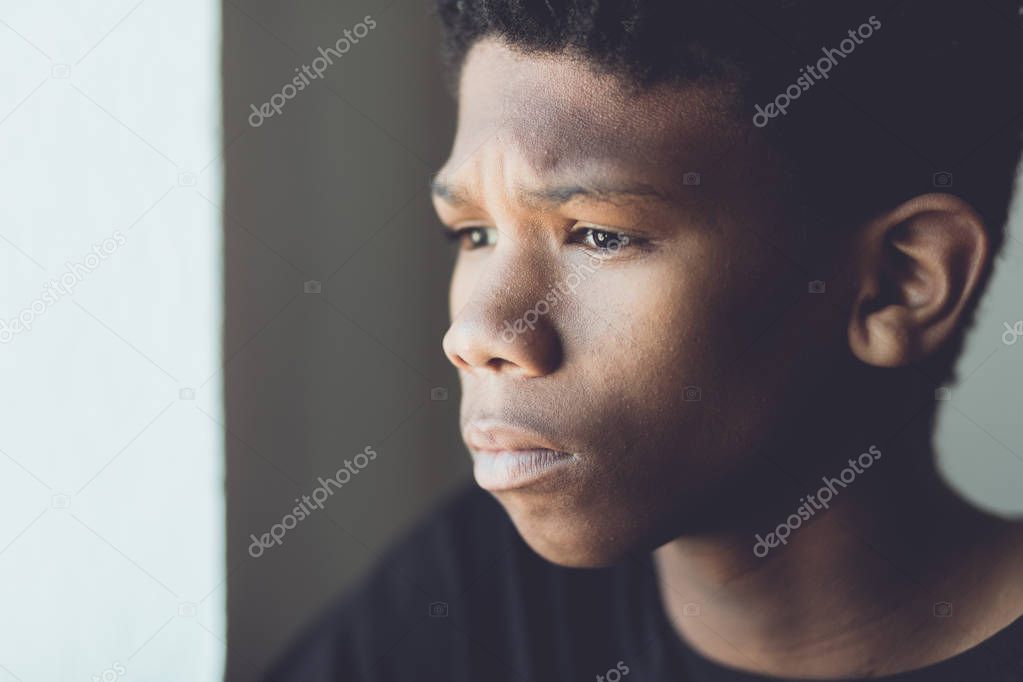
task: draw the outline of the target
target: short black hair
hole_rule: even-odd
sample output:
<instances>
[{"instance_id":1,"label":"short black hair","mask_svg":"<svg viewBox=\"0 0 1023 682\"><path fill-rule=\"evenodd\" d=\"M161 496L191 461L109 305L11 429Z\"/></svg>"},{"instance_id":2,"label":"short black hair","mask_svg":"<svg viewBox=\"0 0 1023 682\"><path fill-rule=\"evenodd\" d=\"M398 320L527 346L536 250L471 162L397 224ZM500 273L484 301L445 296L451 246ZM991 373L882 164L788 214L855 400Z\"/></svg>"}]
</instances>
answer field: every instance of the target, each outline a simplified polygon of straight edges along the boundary
<instances>
[{"instance_id":1,"label":"short black hair","mask_svg":"<svg viewBox=\"0 0 1023 682\"><path fill-rule=\"evenodd\" d=\"M586 60L595 70L619 77L624 84L640 89L662 84L726 84L736 91L737 122L746 117L751 133L764 135L786 160L787 176L807 213L835 229L854 226L914 196L936 190L958 195L974 207L984 220L993 254L1002 246L1020 153L1023 116L1023 46L1019 0L904 0L900 1L800 0L437 0L436 6L444 31L444 56L451 85L455 86L468 50L483 37L497 37L522 53L571 53ZM962 332L941 353L939 381L949 378L962 345ZM823 58L833 63L828 75L812 69ZM786 91L791 95L784 116L780 112ZM991 271L983 274L982 291ZM968 328L974 305L962 329Z\"/></svg>"}]
</instances>

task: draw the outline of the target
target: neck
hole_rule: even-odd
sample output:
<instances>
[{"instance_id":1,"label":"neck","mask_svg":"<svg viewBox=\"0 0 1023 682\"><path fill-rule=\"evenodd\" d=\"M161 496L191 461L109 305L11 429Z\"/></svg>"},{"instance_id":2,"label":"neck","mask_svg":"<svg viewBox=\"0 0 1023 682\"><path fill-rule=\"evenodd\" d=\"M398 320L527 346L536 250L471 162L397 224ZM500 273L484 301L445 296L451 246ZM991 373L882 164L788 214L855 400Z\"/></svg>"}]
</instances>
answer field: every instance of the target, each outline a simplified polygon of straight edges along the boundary
<instances>
[{"instance_id":1,"label":"neck","mask_svg":"<svg viewBox=\"0 0 1023 682\"><path fill-rule=\"evenodd\" d=\"M933 470L933 455L928 445L911 448L908 443L929 443L928 435L919 432L876 448L882 455L852 477L848 455L826 459L818 446L785 459L790 465L809 466L816 476L802 479L800 492L767 502L756 519L674 539L654 552L664 608L679 635L704 656L737 668L781 676L835 677L888 675L934 663L974 646L1023 613L1023 590L1014 577L1023 569L1019 528L974 510L948 489ZM819 471L826 466L832 495ZM953 617L945 617L944 603L950 601ZM765 541L754 553L757 535Z\"/></svg>"}]
</instances>

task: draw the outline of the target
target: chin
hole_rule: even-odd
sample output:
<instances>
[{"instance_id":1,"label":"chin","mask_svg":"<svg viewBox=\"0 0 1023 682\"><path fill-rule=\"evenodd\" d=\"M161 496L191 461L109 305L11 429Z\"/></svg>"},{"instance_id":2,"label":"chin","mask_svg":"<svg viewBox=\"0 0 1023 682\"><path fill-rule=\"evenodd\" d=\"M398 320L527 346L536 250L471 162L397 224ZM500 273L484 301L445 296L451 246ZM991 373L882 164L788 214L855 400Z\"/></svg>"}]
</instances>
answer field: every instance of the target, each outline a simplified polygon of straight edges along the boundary
<instances>
[{"instance_id":1,"label":"chin","mask_svg":"<svg viewBox=\"0 0 1023 682\"><path fill-rule=\"evenodd\" d=\"M521 537L532 550L549 562L571 568L599 568L617 563L640 548L644 544L636 541L636 534L631 530L626 530L631 524L608 516L607 509L582 510L569 507L553 500L538 503L532 496L512 493L499 493L495 495L506 511Z\"/></svg>"}]
</instances>

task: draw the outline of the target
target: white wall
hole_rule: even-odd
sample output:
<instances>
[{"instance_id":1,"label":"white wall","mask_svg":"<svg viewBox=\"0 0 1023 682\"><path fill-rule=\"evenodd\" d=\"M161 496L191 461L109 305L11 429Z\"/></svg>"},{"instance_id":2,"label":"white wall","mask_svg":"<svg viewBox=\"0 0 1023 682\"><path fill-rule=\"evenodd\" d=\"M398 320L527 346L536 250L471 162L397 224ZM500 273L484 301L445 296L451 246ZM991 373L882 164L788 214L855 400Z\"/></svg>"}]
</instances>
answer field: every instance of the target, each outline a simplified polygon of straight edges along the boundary
<instances>
[{"instance_id":1,"label":"white wall","mask_svg":"<svg viewBox=\"0 0 1023 682\"><path fill-rule=\"evenodd\" d=\"M1023 416L1020 389L1023 384L1023 336L1008 330L1023 332L1023 199L1023 178L1020 174L1003 251L996 261L994 275L982 300L975 325L967 339L967 346L958 364L959 382L951 386L951 397L939 411L937 442L940 468L958 490L978 506L1006 516L1023 516Z\"/></svg>"},{"instance_id":2,"label":"white wall","mask_svg":"<svg viewBox=\"0 0 1023 682\"><path fill-rule=\"evenodd\" d=\"M221 678L224 655L223 480L220 377L221 243L219 212L203 196L218 201L221 191L219 124L219 4L211 0L111 0L101 3L36 2L0 2L0 183L0 382L0 680L213 680ZM64 276L71 289L47 292L47 283ZM31 322L28 330L11 322L20 315Z\"/></svg>"}]
</instances>

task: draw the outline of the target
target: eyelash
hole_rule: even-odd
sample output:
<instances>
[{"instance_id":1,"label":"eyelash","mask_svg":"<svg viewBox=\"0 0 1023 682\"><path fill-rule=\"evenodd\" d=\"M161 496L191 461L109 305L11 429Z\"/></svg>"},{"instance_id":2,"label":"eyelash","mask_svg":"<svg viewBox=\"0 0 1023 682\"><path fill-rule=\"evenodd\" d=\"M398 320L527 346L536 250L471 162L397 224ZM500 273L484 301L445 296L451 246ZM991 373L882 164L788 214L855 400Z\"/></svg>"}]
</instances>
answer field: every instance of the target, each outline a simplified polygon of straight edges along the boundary
<instances>
[{"instance_id":1,"label":"eyelash","mask_svg":"<svg viewBox=\"0 0 1023 682\"><path fill-rule=\"evenodd\" d=\"M609 252L641 245L643 240L615 231L586 226L573 230L569 236L569 243L584 245L593 250L603 252ZM496 237L497 229L485 226L468 226L457 229L444 229L445 237L450 241L460 243L463 250L474 250L492 244L481 244L474 241L482 234ZM597 245L597 239L605 239L605 245ZM586 238L592 238L592 245L586 244Z\"/></svg>"},{"instance_id":2,"label":"eyelash","mask_svg":"<svg viewBox=\"0 0 1023 682\"><path fill-rule=\"evenodd\" d=\"M582 227L569 234L574 243L585 243L578 240L584 240L588 237L593 237L600 235L606 240L604 246L598 245L595 237L592 245L588 247L601 252L616 252L622 248L627 248L637 244L640 240L623 233L592 227Z\"/></svg>"}]
</instances>

